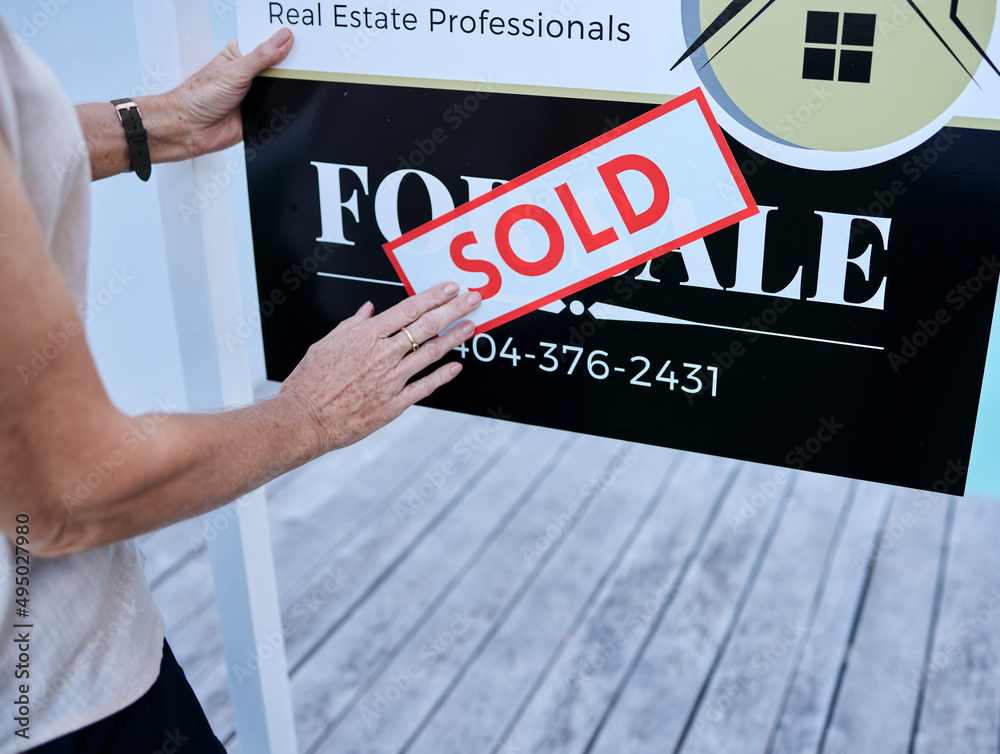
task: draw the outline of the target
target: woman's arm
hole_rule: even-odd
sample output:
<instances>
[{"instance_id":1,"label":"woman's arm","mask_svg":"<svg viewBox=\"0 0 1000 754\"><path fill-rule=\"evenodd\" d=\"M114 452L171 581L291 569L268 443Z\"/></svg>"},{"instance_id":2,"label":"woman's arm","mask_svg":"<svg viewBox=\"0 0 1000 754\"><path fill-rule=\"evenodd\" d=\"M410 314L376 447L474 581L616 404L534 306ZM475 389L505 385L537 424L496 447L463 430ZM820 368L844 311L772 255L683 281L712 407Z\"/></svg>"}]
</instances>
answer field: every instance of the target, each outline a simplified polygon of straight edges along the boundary
<instances>
[{"instance_id":1,"label":"woman's arm","mask_svg":"<svg viewBox=\"0 0 1000 754\"><path fill-rule=\"evenodd\" d=\"M14 540L17 513L30 515L32 552L45 557L85 550L151 530L210 510L327 451L350 444L387 423L460 372L459 364L447 364L409 385L408 380L472 334L472 324L458 325L436 339L432 337L478 305L479 294L458 295L455 284L441 284L374 317L369 303L311 348L275 397L244 408L212 414L150 414L134 417L124 415L111 404L96 370L71 297L45 246L41 230L7 146L0 140L0 368L0 532ZM421 347L415 353L400 327L406 325ZM34 357L36 353L46 353L44 364Z\"/></svg>"},{"instance_id":2,"label":"woman's arm","mask_svg":"<svg viewBox=\"0 0 1000 754\"><path fill-rule=\"evenodd\" d=\"M285 58L292 46L292 34L286 29L282 29L246 56L242 57L234 40L218 56L178 87L163 94L133 98L140 111L147 136L152 163L179 161L231 146L242 140L242 125L239 112L239 105L257 74ZM130 157L123 127L114 105L109 102L80 105L75 108L88 146L93 181L129 170Z\"/></svg>"}]
</instances>

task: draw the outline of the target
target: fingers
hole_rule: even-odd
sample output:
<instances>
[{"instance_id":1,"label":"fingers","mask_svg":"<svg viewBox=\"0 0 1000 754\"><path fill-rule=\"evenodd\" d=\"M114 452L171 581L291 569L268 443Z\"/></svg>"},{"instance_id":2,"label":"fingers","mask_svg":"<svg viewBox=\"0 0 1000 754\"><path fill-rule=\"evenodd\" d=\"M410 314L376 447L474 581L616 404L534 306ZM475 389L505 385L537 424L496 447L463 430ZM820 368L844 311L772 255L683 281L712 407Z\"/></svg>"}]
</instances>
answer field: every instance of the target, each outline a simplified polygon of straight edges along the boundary
<instances>
[{"instance_id":1,"label":"fingers","mask_svg":"<svg viewBox=\"0 0 1000 754\"><path fill-rule=\"evenodd\" d=\"M447 282L433 287L419 294L410 297L373 318L373 323L379 330L379 336L388 337L399 331L401 327L410 325L427 312L441 306L454 298L458 291L458 284L451 282Z\"/></svg>"},{"instance_id":2,"label":"fingers","mask_svg":"<svg viewBox=\"0 0 1000 754\"><path fill-rule=\"evenodd\" d=\"M437 389L450 381L461 372L462 368L461 364L451 363L442 366L427 376L408 385L400 392L398 399L403 409L427 397Z\"/></svg>"},{"instance_id":3,"label":"fingers","mask_svg":"<svg viewBox=\"0 0 1000 754\"><path fill-rule=\"evenodd\" d=\"M370 318L374 310L374 306L370 301L366 301L355 314L348 317L340 321L332 330L328 332L324 339L329 339L333 338L337 335L363 324L366 320Z\"/></svg>"},{"instance_id":4,"label":"fingers","mask_svg":"<svg viewBox=\"0 0 1000 754\"><path fill-rule=\"evenodd\" d=\"M423 315L406 328L418 345L422 345L446 329L453 323L473 310L478 306L482 299L481 295L477 292L471 292L458 297L445 304ZM413 347L406 335L401 333L397 338L403 347Z\"/></svg>"},{"instance_id":5,"label":"fingers","mask_svg":"<svg viewBox=\"0 0 1000 754\"><path fill-rule=\"evenodd\" d=\"M458 287L453 283L446 283L409 298L374 319L373 323L381 336L392 342L398 352L416 351L418 347L429 341L480 305L482 297L477 291L454 297L454 289ZM402 332L404 326L409 334Z\"/></svg>"},{"instance_id":6,"label":"fingers","mask_svg":"<svg viewBox=\"0 0 1000 754\"><path fill-rule=\"evenodd\" d=\"M374 306L371 301L366 301L351 318L360 321L370 318L374 310Z\"/></svg>"},{"instance_id":7,"label":"fingers","mask_svg":"<svg viewBox=\"0 0 1000 754\"><path fill-rule=\"evenodd\" d=\"M464 322L449 330L440 336L423 344L418 350L405 356L399 363L397 368L406 379L443 357L450 351L472 336L475 330L475 325L470 322Z\"/></svg>"}]
</instances>

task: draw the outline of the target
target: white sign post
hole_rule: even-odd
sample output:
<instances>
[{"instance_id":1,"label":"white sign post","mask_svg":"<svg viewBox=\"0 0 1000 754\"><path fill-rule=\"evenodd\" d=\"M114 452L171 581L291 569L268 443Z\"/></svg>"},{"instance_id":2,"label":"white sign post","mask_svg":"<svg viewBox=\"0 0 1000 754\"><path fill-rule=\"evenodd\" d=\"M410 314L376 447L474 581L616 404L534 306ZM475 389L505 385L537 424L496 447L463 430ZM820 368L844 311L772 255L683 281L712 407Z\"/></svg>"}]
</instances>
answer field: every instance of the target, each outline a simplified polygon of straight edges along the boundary
<instances>
[{"instance_id":1,"label":"white sign post","mask_svg":"<svg viewBox=\"0 0 1000 754\"><path fill-rule=\"evenodd\" d=\"M190 410L210 410L249 403L254 399L249 364L244 350L225 348L223 334L235 330L242 314L231 204L227 187L193 219L183 217L179 209L217 174L226 171L225 156L219 153L185 162L159 165L154 169L188 403ZM233 524L212 537L209 547L235 721L241 751L247 754L278 754L297 750L286 661L281 624L264 491L259 490L232 504ZM165 87L175 86L213 57L209 0L133 0L141 65L148 70L166 70ZM249 677L234 677L234 668L246 666L248 657L256 658L256 671Z\"/></svg>"}]
</instances>

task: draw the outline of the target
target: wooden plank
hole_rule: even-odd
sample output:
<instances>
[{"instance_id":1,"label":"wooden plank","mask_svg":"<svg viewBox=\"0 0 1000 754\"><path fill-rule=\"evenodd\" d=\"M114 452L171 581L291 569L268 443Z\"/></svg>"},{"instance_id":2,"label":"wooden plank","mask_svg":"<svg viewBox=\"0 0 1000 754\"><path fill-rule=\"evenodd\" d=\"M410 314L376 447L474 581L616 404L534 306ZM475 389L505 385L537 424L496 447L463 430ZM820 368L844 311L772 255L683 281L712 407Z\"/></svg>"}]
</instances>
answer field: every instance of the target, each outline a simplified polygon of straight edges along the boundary
<instances>
[{"instance_id":1,"label":"wooden plank","mask_svg":"<svg viewBox=\"0 0 1000 754\"><path fill-rule=\"evenodd\" d=\"M509 446L521 442L528 428L520 425L498 423L489 434L484 430L485 442L459 464L460 453L438 453L434 464L423 465L388 496L385 504L363 523L355 535L335 551L325 554L320 560L323 571L307 571L289 590L291 614L285 626L287 646L294 670L298 668L304 658L332 633L335 626L354 612L382 583L391 572L405 562L415 547L434 531L460 504L467 488L497 464L501 464ZM322 601L311 598L330 573L343 576L343 585Z\"/></svg>"},{"instance_id":2,"label":"wooden plank","mask_svg":"<svg viewBox=\"0 0 1000 754\"><path fill-rule=\"evenodd\" d=\"M271 504L271 526L277 531L282 527L297 527L301 530L311 527L315 517L325 507L343 514L338 529L354 520L357 510L343 504L341 500L352 486L351 480L359 475L371 477L383 475L387 459L392 458L395 466L396 456L404 448L423 450L477 422L472 417L432 410L417 406L407 411L394 422L352 445L330 453L314 462L272 481L266 488L270 500L281 500L280 504ZM404 465L394 467L397 479L407 472Z\"/></svg>"},{"instance_id":3,"label":"wooden plank","mask_svg":"<svg viewBox=\"0 0 1000 754\"><path fill-rule=\"evenodd\" d=\"M198 519L189 519L140 537L137 544L145 557L144 572L151 589L155 589L158 585L182 567L192 551L191 542L199 537L202 527Z\"/></svg>"},{"instance_id":4,"label":"wooden plank","mask_svg":"<svg viewBox=\"0 0 1000 754\"><path fill-rule=\"evenodd\" d=\"M464 435L485 425L486 420L434 411L417 424L389 436L396 439L386 446L376 446L377 452L365 452L359 462L341 467L336 451L324 458L332 466L314 467L309 475L295 480L272 506L275 512L272 524L276 533L276 545L281 548L276 557L276 565L284 606L294 603L315 578L317 570L327 570L332 555L349 546L380 516L454 455L454 446ZM488 441L476 450L491 453L507 434L491 432ZM439 498L449 494L445 485L432 497ZM471 463L456 478L477 468ZM391 458L391 473L387 473L387 458ZM472 461L483 462L478 452Z\"/></svg>"},{"instance_id":5,"label":"wooden plank","mask_svg":"<svg viewBox=\"0 0 1000 754\"><path fill-rule=\"evenodd\" d=\"M844 530L832 559L829 576L824 586L813 624L794 675L788 686L770 751L774 754L799 754L818 751L852 630L866 583L869 557L890 509L893 489L881 485L859 484Z\"/></svg>"},{"instance_id":6,"label":"wooden plank","mask_svg":"<svg viewBox=\"0 0 1000 754\"><path fill-rule=\"evenodd\" d=\"M190 668L194 654L202 653L207 647L197 645L190 647L190 654L183 638L183 631L193 621L197 621L204 617L204 611L214 604L214 585L208 549L203 544L199 549L190 551L183 562L170 577L162 579L151 589L155 603L160 610L169 631L179 644L175 653L184 668L186 662ZM211 647L221 649L221 637L217 637Z\"/></svg>"},{"instance_id":7,"label":"wooden plank","mask_svg":"<svg viewBox=\"0 0 1000 754\"><path fill-rule=\"evenodd\" d=\"M783 693L811 630L830 563L850 507L852 485L847 479L803 473L798 480L778 529L736 627L694 713L696 719L681 747L685 754L719 754L727 752L765 751L781 704Z\"/></svg>"},{"instance_id":8,"label":"wooden plank","mask_svg":"<svg viewBox=\"0 0 1000 754\"><path fill-rule=\"evenodd\" d=\"M681 462L662 498L582 618L579 626L564 637L553 664L517 717L499 737L511 752L544 752L555 754L582 751L659 610L668 604L696 554L718 509L722 496L739 468L735 462L698 454L681 454Z\"/></svg>"},{"instance_id":9,"label":"wooden plank","mask_svg":"<svg viewBox=\"0 0 1000 754\"><path fill-rule=\"evenodd\" d=\"M672 603L655 626L613 699L586 751L599 752L661 752L675 749L695 707L699 689L713 664L750 585L786 503L786 491L795 473L749 464L743 467L708 535L705 544Z\"/></svg>"},{"instance_id":10,"label":"wooden plank","mask_svg":"<svg viewBox=\"0 0 1000 754\"><path fill-rule=\"evenodd\" d=\"M898 694L897 685L906 682L913 668L919 668L923 662L933 613L934 594L939 572L947 506L947 499L902 489L895 494L890 514L879 540L880 551L875 560L866 600L861 611L853 643L847 653L844 671L824 740L824 751L828 753L870 751L886 754L905 754L909 749L917 699Z\"/></svg>"},{"instance_id":11,"label":"wooden plank","mask_svg":"<svg viewBox=\"0 0 1000 754\"><path fill-rule=\"evenodd\" d=\"M307 464L273 480L266 485L268 500L281 499L285 502L280 506L270 506L275 517L272 521L272 525L304 508L324 503L327 495L320 495L318 501L312 496L302 496L291 491L290 486L302 484L304 479L316 477L316 470L322 468L326 470L324 482L331 487L328 494L335 494L341 475L349 475L384 459L398 444L407 442L405 438L431 424L451 428L467 422L468 417L437 411L419 406L413 406L388 425L356 443L317 459L320 463Z\"/></svg>"},{"instance_id":12,"label":"wooden plank","mask_svg":"<svg viewBox=\"0 0 1000 754\"><path fill-rule=\"evenodd\" d=\"M599 475L622 445L603 438L572 436L574 445L531 492L530 497L487 548L475 566L460 581L418 631L398 647L390 665L370 681L359 700L316 751L397 751L427 716L451 682L487 640L494 625L505 615L567 538L560 532L538 559L526 556L524 547L532 547L541 533L558 519L563 532L574 525L589 505L589 498L581 495L581 481ZM297 686L298 678L293 678L293 688L309 694L310 689ZM307 703L307 697L296 695L302 705ZM303 743L310 740L301 732ZM564 522L567 515L575 521Z\"/></svg>"},{"instance_id":13,"label":"wooden plank","mask_svg":"<svg viewBox=\"0 0 1000 754\"><path fill-rule=\"evenodd\" d=\"M915 747L916 754L948 754L965 751L986 754L997 752L1000 739L1000 578L1000 550L997 546L997 533L1000 529L1000 501L969 498L957 501L945 581L934 646L927 662L904 683L900 693L916 693L923 687L924 695Z\"/></svg>"},{"instance_id":14,"label":"wooden plank","mask_svg":"<svg viewBox=\"0 0 1000 754\"><path fill-rule=\"evenodd\" d=\"M527 500L531 491L570 447L573 439L553 430L535 429L518 433L516 441L506 443L505 453L494 458L487 473L456 493L462 499L448 517L408 555L404 563L383 581L367 601L320 646L295 676L295 689L311 689L304 694L308 701L300 716L304 744L316 740L341 719L365 693L367 689L395 657L397 648L415 634L472 568ZM332 686L328 681L331 674L339 680Z\"/></svg>"},{"instance_id":15,"label":"wooden plank","mask_svg":"<svg viewBox=\"0 0 1000 754\"><path fill-rule=\"evenodd\" d=\"M322 555L313 569L295 582L286 594L284 618L284 639L293 677L301 665L378 591L389 576L405 564L412 551L442 523L459 505L467 485L493 467L512 444L516 444L529 429L523 425L495 422L479 436L483 443L472 451L465 444L456 448L452 438L448 438L448 453L455 451L456 464L447 467L447 453L437 450L434 464L424 464L410 477L403 480L350 540ZM372 480L360 480L361 486L370 485ZM417 502L413 494L423 496Z\"/></svg>"},{"instance_id":16,"label":"wooden plank","mask_svg":"<svg viewBox=\"0 0 1000 754\"><path fill-rule=\"evenodd\" d=\"M406 751L419 754L443 752L488 751L506 743L502 736L529 698L535 685L542 682L568 636L573 634L609 577L662 498L662 492L676 466L677 452L646 446L630 447L621 459L619 475L606 486L568 533L561 535L565 541L513 608L494 626L491 638L452 682L445 696L438 700L434 713L416 732Z\"/></svg>"}]
</instances>

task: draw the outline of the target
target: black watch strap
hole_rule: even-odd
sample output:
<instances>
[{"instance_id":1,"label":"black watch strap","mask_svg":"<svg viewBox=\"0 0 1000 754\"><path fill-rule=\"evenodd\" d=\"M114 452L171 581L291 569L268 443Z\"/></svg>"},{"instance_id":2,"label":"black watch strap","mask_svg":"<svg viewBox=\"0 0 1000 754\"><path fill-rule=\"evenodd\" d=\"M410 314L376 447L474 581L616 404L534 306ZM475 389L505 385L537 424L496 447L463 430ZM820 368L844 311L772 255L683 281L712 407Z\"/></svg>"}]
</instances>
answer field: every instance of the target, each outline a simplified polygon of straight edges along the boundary
<instances>
[{"instance_id":1,"label":"black watch strap","mask_svg":"<svg viewBox=\"0 0 1000 754\"><path fill-rule=\"evenodd\" d=\"M147 181L151 173L151 164L148 146L147 133L143 126L138 106L129 97L110 101L115 107L125 131L126 140L129 147L131 159L130 170L135 172L142 181Z\"/></svg>"}]
</instances>

